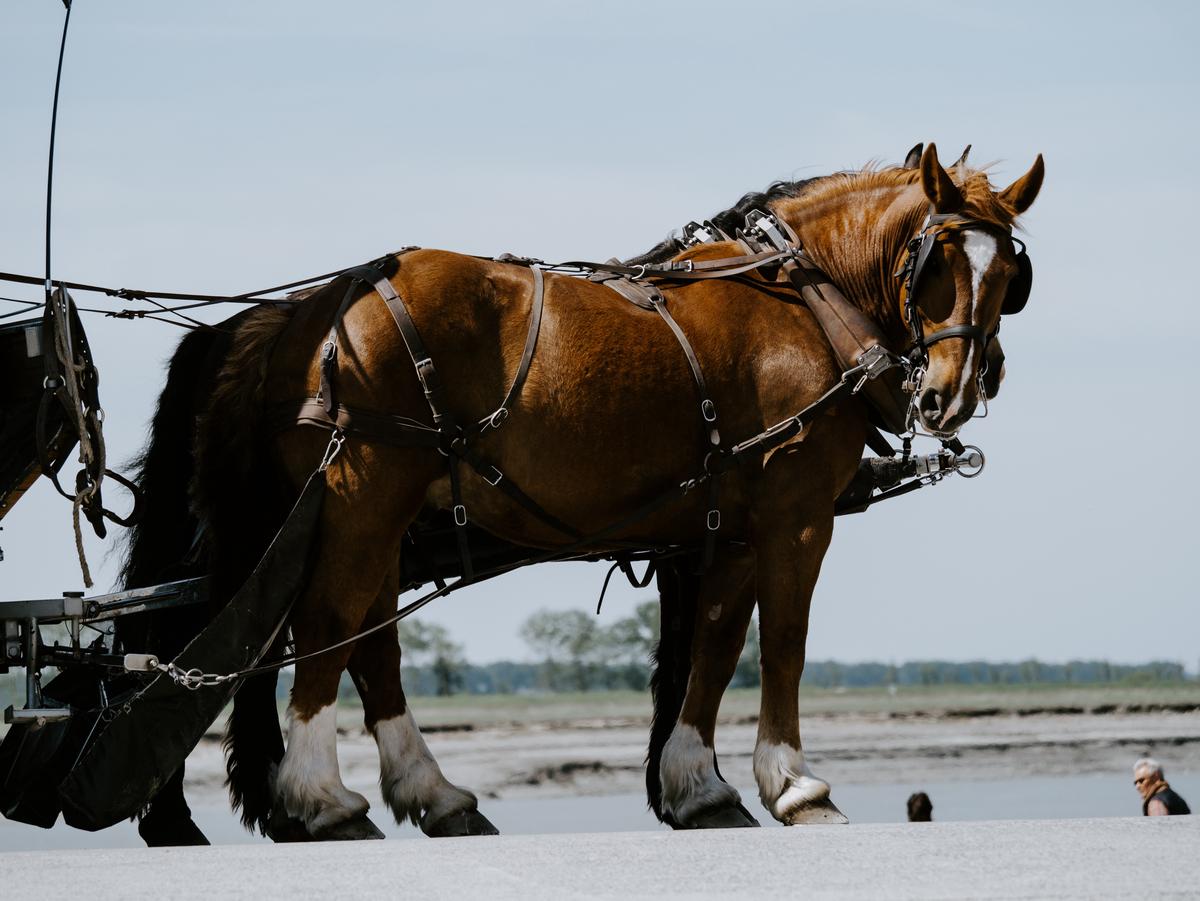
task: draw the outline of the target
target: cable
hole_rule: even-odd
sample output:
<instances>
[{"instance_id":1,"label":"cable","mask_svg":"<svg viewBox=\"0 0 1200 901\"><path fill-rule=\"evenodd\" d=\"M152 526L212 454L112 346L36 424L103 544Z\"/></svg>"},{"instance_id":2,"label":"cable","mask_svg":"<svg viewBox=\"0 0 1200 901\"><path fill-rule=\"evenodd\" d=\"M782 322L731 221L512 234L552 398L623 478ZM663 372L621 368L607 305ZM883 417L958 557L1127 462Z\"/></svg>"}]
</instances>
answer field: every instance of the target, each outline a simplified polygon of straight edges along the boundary
<instances>
[{"instance_id":1,"label":"cable","mask_svg":"<svg viewBox=\"0 0 1200 901\"><path fill-rule=\"evenodd\" d=\"M45 302L49 304L52 292L51 257L52 188L57 117L63 63L65 52L65 47L71 12L71 0L62 0L66 9L56 75L51 124L48 160L46 203L46 226L45 249L46 267L44 287L45 291Z\"/></svg>"}]
</instances>

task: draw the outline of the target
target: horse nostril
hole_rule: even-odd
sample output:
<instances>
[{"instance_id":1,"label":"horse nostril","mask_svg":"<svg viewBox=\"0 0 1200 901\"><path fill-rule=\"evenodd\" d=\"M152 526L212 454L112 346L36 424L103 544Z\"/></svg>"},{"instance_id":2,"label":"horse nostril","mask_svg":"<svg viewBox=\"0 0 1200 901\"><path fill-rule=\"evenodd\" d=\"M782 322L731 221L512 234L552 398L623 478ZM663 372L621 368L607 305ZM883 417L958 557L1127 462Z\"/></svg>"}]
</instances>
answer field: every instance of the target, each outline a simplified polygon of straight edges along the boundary
<instances>
[{"instance_id":1,"label":"horse nostril","mask_svg":"<svg viewBox=\"0 0 1200 901\"><path fill-rule=\"evenodd\" d=\"M925 389L921 394L919 401L919 409L924 419L929 422L936 422L940 420L942 412L941 405L941 398L939 392L934 388L930 387Z\"/></svg>"}]
</instances>

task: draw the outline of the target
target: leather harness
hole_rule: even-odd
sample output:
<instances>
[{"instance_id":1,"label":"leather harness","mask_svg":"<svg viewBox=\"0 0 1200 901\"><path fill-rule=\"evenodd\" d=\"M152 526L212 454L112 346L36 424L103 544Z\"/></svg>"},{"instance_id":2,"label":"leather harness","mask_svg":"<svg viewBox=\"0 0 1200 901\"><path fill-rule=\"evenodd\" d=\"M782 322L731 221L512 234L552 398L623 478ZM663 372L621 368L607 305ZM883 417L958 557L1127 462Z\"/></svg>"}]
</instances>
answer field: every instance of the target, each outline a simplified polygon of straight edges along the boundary
<instances>
[{"instance_id":1,"label":"leather harness","mask_svg":"<svg viewBox=\"0 0 1200 901\"><path fill-rule=\"evenodd\" d=\"M475 423L460 424L451 412L435 365L403 300L380 268L389 257L343 272L349 280L320 357L319 395L276 407L271 419L279 431L298 424L333 431L328 460L349 433L390 445L435 448L448 458L455 528L464 579L474 577L466 529L468 519L461 492L460 463L466 463L489 484L500 489L519 506L571 542L557 553L568 553L601 542L707 482L708 495L702 568L710 564L721 520L718 491L719 477L750 456L761 456L782 445L837 402L863 392L887 430L901 435L908 430L909 398L903 376L934 341L955 337L983 340L979 326L954 326L928 337L914 331L914 344L904 356L888 351L880 327L847 300L827 276L803 253L797 236L781 219L754 211L747 217L748 229L735 237L747 253L717 260L674 260L663 263L630 265L614 260L603 263L575 261L550 266L538 260L505 254L493 260L529 268L532 280L532 302L526 341L516 373L499 407ZM642 309L658 313L682 347L698 391L704 455L703 472L672 487L618 521L587 537L544 509L481 453L474 439L504 423L525 382L537 344L544 306L544 268L601 283ZM733 277L777 265L808 306L826 336L844 375L808 408L733 446L722 444L717 414L697 357L687 337L670 312L660 289L650 279L673 282ZM432 426L401 416L352 408L338 403L336 384L339 334L342 318L362 285L368 285L383 299L401 334L432 415ZM911 245L903 274L912 314L917 283L939 230L933 227L997 227L991 224L931 215ZM716 227L688 225L689 244L730 239ZM872 427L867 443L883 457L896 454L889 442ZM955 438L943 443L957 454L962 448ZM417 248L404 248L395 257Z\"/></svg>"}]
</instances>

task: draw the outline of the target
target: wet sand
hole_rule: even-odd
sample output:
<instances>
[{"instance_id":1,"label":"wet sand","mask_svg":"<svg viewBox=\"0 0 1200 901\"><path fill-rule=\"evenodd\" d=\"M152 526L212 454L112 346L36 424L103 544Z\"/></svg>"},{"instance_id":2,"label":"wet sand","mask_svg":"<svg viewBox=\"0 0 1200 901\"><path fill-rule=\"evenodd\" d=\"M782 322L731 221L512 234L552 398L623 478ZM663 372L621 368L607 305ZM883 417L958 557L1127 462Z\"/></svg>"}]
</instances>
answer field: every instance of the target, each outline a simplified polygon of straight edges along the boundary
<instances>
[{"instance_id":1,"label":"wet sand","mask_svg":"<svg viewBox=\"0 0 1200 901\"><path fill-rule=\"evenodd\" d=\"M874 699L833 694L815 700L801 720L807 757L816 772L834 785L834 799L856 823L902 821L906 796L923 789L934 798L936 820L960 820L1137 815L1141 809L1128 772L1133 760L1147 752L1162 759L1169 779L1192 803L1200 799L1200 706L1187 697L1152 700L1137 696L1104 700L1006 694L999 705L990 695L949 692L944 695ZM661 829L645 806L643 763L648 732L648 699L632 694L520 699L414 698L414 711L447 778L478 793L482 808L506 834ZM227 805L219 730L214 727L194 751L187 764L187 797L203 830L218 845L262 840L243 831ZM418 837L416 828L394 825L378 793L378 758L373 739L363 731L359 708L339 709L339 759L345 783L371 800L374 821L392 838ZM734 693L718 726L717 745L723 775L740 790L749 808L766 825L772 824L756 800L751 760L756 730L756 696ZM90 835L60 826L49 832L0 819L0 850L140 846L131 823Z\"/></svg>"},{"instance_id":2,"label":"wet sand","mask_svg":"<svg viewBox=\"0 0 1200 901\"><path fill-rule=\"evenodd\" d=\"M1004 780L1023 777L1126 773L1136 757L1153 752L1173 771L1200 772L1200 711L1165 710L1152 712L1058 713L947 711L928 713L830 713L801 719L806 754L816 772L833 783L871 784L966 780ZM517 798L638 793L642 790L648 722L641 718L598 718L589 721L433 725L425 728L427 743L448 777L486 797ZM378 777L378 756L373 740L355 722L356 710L339 711L339 757L345 782L352 785L372 784ZM716 741L722 774L735 785L754 785L751 762L757 724L744 718L720 722ZM189 797L206 802L223 794L224 772L218 737L212 733L196 750L188 762Z\"/></svg>"}]
</instances>

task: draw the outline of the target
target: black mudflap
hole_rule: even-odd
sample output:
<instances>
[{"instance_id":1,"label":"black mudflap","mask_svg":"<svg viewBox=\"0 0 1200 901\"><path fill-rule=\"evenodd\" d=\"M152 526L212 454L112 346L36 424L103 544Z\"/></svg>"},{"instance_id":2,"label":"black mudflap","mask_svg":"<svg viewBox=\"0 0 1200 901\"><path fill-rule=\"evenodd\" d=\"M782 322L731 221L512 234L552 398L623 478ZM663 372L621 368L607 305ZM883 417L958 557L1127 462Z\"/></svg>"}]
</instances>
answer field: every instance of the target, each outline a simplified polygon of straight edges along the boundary
<instances>
[{"instance_id":1,"label":"black mudflap","mask_svg":"<svg viewBox=\"0 0 1200 901\"><path fill-rule=\"evenodd\" d=\"M179 767L239 687L241 680L192 691L181 687L162 674L142 692L120 708L110 708L111 720L103 725L58 789L65 822L74 827L91 831L105 828L137 814ZM306 579L309 551L315 537L326 484L323 471L311 476L293 510L246 583L213 621L173 661L180 669L220 674L239 671L257 665L278 634Z\"/></svg>"},{"instance_id":2,"label":"black mudflap","mask_svg":"<svg viewBox=\"0 0 1200 901\"><path fill-rule=\"evenodd\" d=\"M43 688L44 706L70 708L70 719L42 724L20 723L12 725L0 745L0 811L7 819L51 829L61 812L58 787L77 761L83 749L96 731L107 702L118 706L136 693L142 682L135 676L125 675L114 678L98 667L79 665L59 674Z\"/></svg>"}]
</instances>

